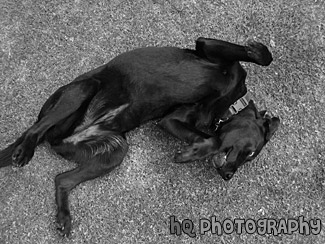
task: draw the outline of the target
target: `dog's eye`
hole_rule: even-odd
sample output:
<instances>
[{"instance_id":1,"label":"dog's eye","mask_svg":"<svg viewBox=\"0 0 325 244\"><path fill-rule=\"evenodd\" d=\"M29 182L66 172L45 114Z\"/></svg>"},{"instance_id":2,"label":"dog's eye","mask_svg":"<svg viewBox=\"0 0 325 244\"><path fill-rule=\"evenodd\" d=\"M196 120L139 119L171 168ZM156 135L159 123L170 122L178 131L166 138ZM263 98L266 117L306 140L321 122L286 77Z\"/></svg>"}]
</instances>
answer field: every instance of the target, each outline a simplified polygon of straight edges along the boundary
<instances>
[{"instance_id":1,"label":"dog's eye","mask_svg":"<svg viewBox=\"0 0 325 244\"><path fill-rule=\"evenodd\" d=\"M250 157L254 156L255 152L256 151L252 151L248 156Z\"/></svg>"}]
</instances>

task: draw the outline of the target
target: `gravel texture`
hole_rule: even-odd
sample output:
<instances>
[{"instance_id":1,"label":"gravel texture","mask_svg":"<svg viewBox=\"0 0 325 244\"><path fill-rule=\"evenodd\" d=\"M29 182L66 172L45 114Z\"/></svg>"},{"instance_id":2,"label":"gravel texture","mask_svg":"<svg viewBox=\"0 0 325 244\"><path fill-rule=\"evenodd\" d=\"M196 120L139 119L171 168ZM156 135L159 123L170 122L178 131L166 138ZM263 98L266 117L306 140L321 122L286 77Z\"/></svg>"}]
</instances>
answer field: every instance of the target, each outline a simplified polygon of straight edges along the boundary
<instances>
[{"instance_id":1,"label":"gravel texture","mask_svg":"<svg viewBox=\"0 0 325 244\"><path fill-rule=\"evenodd\" d=\"M2 0L0 4L0 149L13 141L34 122L40 108L51 93L80 74L107 62L119 53L139 47L150 46L163 46L194 47L194 40L200 36L222 39L243 44L250 38L265 43L274 54L274 62L266 68L250 64L244 64L248 72L247 85L260 109L267 109L281 118L281 127L256 160L242 167L230 182L224 182L208 164L203 161L180 165L173 163L173 154L185 144L171 137L151 123L144 125L128 134L130 149L122 165L109 175L82 184L75 188L70 195L73 230L70 238L63 238L57 234L55 225L54 178L58 173L71 169L76 166L51 153L46 146L39 146L30 164L15 172L9 167L0 169L0 243L219 243L325 243L324 229L318 235L286 234L224 234L220 236L213 234L199 235L198 230L199 219L215 215L218 220L241 218L257 220L261 218L286 219L304 216L306 220L318 218L325 223L325 165L325 108L324 94L325 88L325 12L324 1L290 0L265 1L185 0L168 1L158 0L65 1ZM170 234L169 217L174 215L179 220L189 219L193 221L197 235L194 239L185 234L178 236Z\"/></svg>"}]
</instances>

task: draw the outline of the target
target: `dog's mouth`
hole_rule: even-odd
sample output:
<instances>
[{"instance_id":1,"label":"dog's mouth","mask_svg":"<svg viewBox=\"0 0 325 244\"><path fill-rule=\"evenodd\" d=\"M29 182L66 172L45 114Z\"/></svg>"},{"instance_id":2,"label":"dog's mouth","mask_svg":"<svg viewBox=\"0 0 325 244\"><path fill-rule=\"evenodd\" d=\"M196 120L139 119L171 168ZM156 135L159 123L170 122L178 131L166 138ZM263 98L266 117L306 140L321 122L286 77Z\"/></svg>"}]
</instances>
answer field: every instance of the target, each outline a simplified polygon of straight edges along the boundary
<instances>
[{"instance_id":1,"label":"dog's mouth","mask_svg":"<svg viewBox=\"0 0 325 244\"><path fill-rule=\"evenodd\" d=\"M221 170L222 167L227 163L227 159L229 154L231 150L228 150L228 151L214 155L212 159L212 164L217 170Z\"/></svg>"},{"instance_id":2,"label":"dog's mouth","mask_svg":"<svg viewBox=\"0 0 325 244\"><path fill-rule=\"evenodd\" d=\"M226 181L228 181L233 177L234 173L232 170L227 169L227 165L226 167L228 157L231 151L231 149L226 152L213 156L212 161L212 163L214 167L222 178Z\"/></svg>"}]
</instances>

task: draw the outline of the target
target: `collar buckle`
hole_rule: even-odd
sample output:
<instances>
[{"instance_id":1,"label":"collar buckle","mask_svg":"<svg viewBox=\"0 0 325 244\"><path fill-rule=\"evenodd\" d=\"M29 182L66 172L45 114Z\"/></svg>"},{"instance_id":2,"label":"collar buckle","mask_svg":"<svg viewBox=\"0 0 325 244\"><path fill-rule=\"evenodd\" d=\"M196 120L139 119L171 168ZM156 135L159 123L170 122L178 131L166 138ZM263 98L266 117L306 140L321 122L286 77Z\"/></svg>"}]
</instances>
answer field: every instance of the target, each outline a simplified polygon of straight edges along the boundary
<instances>
[{"instance_id":1,"label":"collar buckle","mask_svg":"<svg viewBox=\"0 0 325 244\"><path fill-rule=\"evenodd\" d=\"M231 105L230 106L228 110L231 114L230 116L224 119L220 118L215 124L215 130L213 131L217 131L218 127L219 129L220 124L228 120L232 115L236 115L237 114L242 110L248 106L250 100L251 100L249 96L248 91L244 96L240 98Z\"/></svg>"},{"instance_id":2,"label":"collar buckle","mask_svg":"<svg viewBox=\"0 0 325 244\"><path fill-rule=\"evenodd\" d=\"M242 110L248 106L250 99L249 94L247 93L242 97L240 98L229 107L229 110L232 115L234 115L238 113Z\"/></svg>"}]
</instances>

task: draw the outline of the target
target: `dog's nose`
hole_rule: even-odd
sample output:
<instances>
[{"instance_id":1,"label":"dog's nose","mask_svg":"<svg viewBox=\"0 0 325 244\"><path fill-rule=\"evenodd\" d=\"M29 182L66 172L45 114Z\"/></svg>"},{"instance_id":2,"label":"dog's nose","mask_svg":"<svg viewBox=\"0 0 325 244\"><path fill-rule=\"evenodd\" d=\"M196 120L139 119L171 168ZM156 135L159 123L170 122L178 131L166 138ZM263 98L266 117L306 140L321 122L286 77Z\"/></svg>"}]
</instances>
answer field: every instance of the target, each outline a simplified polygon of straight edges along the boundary
<instances>
[{"instance_id":1,"label":"dog's nose","mask_svg":"<svg viewBox=\"0 0 325 244\"><path fill-rule=\"evenodd\" d=\"M224 180L228 181L229 180L233 177L234 173L230 172L227 172L224 177Z\"/></svg>"}]
</instances>

